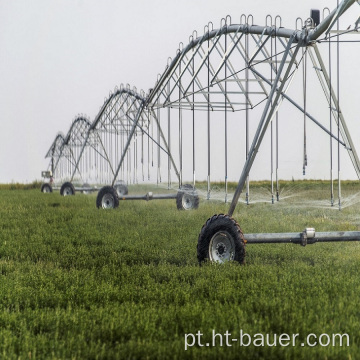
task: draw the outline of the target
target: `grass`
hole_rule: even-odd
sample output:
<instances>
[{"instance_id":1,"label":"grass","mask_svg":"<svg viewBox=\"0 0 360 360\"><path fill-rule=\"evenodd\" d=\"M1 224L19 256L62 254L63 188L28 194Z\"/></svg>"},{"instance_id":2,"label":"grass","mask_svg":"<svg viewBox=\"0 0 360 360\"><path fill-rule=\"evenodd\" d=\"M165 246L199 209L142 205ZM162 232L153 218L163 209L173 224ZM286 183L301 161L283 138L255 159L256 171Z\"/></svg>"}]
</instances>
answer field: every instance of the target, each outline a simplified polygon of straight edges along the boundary
<instances>
[{"instance_id":1,"label":"grass","mask_svg":"<svg viewBox=\"0 0 360 360\"><path fill-rule=\"evenodd\" d=\"M198 267L196 255L197 236L206 219L216 213L226 213L229 206L221 202L202 200L197 211L177 211L174 200L152 201L121 201L118 209L107 211L95 209L96 194L61 198L58 193L42 194L39 190L17 186L16 191L3 187L0 191L0 359L218 359L222 358L271 359L358 359L360 352L360 330L358 298L360 291L360 243L315 244L304 247L292 244L270 245L247 245L246 266L229 263L224 265L210 264ZM360 218L357 197L360 187L356 182L343 183L344 206L341 212L328 206L328 182L282 182L283 194L289 197L273 205L269 203L269 183L254 183L251 194L256 201L250 205L239 204L234 215L245 232L300 232L307 226L315 227L316 231L359 230ZM212 330L220 334L228 332L237 338L240 330L250 334L298 334L298 343L294 346L228 346L212 346ZM348 333L351 346L300 346L309 333L320 334ZM191 346L185 351L185 334L193 334L202 333L201 342L211 346Z\"/></svg>"}]
</instances>

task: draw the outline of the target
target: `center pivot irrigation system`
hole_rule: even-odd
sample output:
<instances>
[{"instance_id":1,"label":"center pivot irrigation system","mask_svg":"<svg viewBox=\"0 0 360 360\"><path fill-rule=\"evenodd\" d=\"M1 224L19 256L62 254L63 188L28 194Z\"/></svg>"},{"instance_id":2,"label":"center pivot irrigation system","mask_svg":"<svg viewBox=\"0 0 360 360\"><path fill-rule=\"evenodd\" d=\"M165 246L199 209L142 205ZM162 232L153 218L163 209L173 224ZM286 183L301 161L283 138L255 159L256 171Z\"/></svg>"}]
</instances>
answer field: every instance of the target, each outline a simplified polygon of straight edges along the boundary
<instances>
[{"instance_id":1,"label":"center pivot irrigation system","mask_svg":"<svg viewBox=\"0 0 360 360\"><path fill-rule=\"evenodd\" d=\"M121 86L106 98L93 122L83 115L77 116L73 122L67 135L58 134L52 144L46 156L50 158L50 170L43 172L43 177L49 177L51 182L42 184L41 192L51 192L55 189L59 189L62 196L74 195L77 190L85 193L99 190L96 203L97 207L101 207L106 209L118 207L120 200L136 200L175 199L178 209L190 210L198 208L199 198L195 188L191 184L180 185L177 193L165 194L154 194L150 192L143 196L135 195L128 195L128 188L125 181L118 180L119 174L123 180L126 176L130 184L132 175L134 176L133 182L137 183L137 177L139 142L141 147L141 173L143 180L145 176L145 150L147 150L148 178L150 178L150 162L153 162L153 145L156 145L160 158L160 151L164 151L169 158L169 162L175 170L177 178L180 176L154 111L145 108L146 101L144 91L139 92L134 88ZM103 186L100 190L95 186L90 186L89 183L102 184L111 182L111 186ZM54 186L53 177L65 180L61 186ZM154 135L154 124L158 125L156 139ZM83 183L79 186L74 186L73 182L79 182L79 178ZM131 157L131 150L133 146L133 161Z\"/></svg>"},{"instance_id":2,"label":"center pivot irrigation system","mask_svg":"<svg viewBox=\"0 0 360 360\"><path fill-rule=\"evenodd\" d=\"M269 234L244 234L233 216L241 194L246 188L246 203L250 199L249 174L267 131L271 133L271 201L279 200L279 109L284 100L303 116L303 173L307 166L307 124L309 120L328 136L330 144L331 204L334 205L333 169L333 154L336 143L338 152L338 204L341 209L340 162L340 147L347 152L357 175L360 180L360 162L340 107L339 44L343 35L359 34L360 16L348 30L339 31L339 19L357 0L342 0L333 11L325 9L321 20L320 10L311 10L311 17L304 22L297 18L295 29L284 28L280 17L267 16L265 26L254 25L252 16L241 15L239 24L232 23L230 16L222 19L220 28L216 30L210 22L200 37L195 31L186 46L181 44L174 59L170 59L165 70L148 94L122 86L109 95L93 122L81 115L75 119L67 136L58 134L46 156L51 158L49 175L68 180L59 188L62 195L98 190L85 184L77 188L71 184L76 178L95 183L112 183L101 188L97 197L97 207L115 208L122 199L141 200L176 198L179 209L197 208L199 200L195 187L195 165L198 158L206 158L207 200L211 197L211 171L214 158L224 166L225 202L228 196L228 174L237 167L228 165L241 163L240 154L243 150L245 159L241 174L227 214L214 215L206 221L198 237L197 253L199 264L207 259L219 262L231 260L245 262L245 243L280 243L289 242L303 245L331 241L360 241L360 232L317 233L310 227L299 233ZM136 183L140 171L143 179L150 179L151 169L155 168L157 183L161 183L161 166L167 165L168 190L171 188L171 177L175 173L179 186L178 194L133 196L127 195L126 183ZM325 126L309 109L308 88L310 67L308 61L312 64L311 71L316 74L325 105L329 110L329 122ZM296 81L295 74L302 72L302 96L300 100L289 94L290 85ZM190 164L193 184L183 185L183 173ZM322 57L319 46L325 46L328 51L328 66ZM332 62L334 44L336 48L337 70L335 77ZM52 191L52 183L43 184L42 192ZM240 113L244 130L238 130ZM230 135L237 132L236 142L231 142Z\"/></svg>"}]
</instances>

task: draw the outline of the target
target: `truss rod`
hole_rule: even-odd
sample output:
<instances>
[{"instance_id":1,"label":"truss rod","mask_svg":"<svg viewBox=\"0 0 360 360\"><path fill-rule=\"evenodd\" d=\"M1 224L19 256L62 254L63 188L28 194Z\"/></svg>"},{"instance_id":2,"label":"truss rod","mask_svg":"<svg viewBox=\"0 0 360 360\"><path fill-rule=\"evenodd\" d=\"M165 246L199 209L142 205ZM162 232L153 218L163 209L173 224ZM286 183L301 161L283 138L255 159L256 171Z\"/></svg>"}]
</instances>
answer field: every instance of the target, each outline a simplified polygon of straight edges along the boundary
<instances>
[{"instance_id":1,"label":"truss rod","mask_svg":"<svg viewBox=\"0 0 360 360\"><path fill-rule=\"evenodd\" d=\"M292 67L295 61L296 56L302 44L300 42L297 46L285 73L284 80L281 84L279 91L275 92L279 82L281 74L284 68L285 62L290 50L291 46L295 39L295 33L290 39L282 60L268 99L264 109L262 117L260 121L250 149L248 158L246 161L234 195L228 212L229 216L232 216L248 175L264 136L268 125L271 119L286 82ZM276 92L275 100L273 98ZM272 103L275 104L270 108Z\"/></svg>"},{"instance_id":2,"label":"truss rod","mask_svg":"<svg viewBox=\"0 0 360 360\"><path fill-rule=\"evenodd\" d=\"M287 100L292 104L299 110L304 113L305 112L307 117L311 120L317 125L324 131L333 138L346 148L347 148L346 144L343 142L328 130L311 115L307 112L299 105L296 102L283 92L282 91L281 96ZM258 75L260 77L266 82L271 86L271 82L269 81L264 77L260 73L253 69L252 71L256 72ZM280 89L276 89L277 92Z\"/></svg>"},{"instance_id":3,"label":"truss rod","mask_svg":"<svg viewBox=\"0 0 360 360\"><path fill-rule=\"evenodd\" d=\"M145 105L145 101L142 101L140 106L137 112L137 114L131 129L121 157L120 161L116 170L114 176L111 186L114 186L117 177L124 160L126 154L129 147L140 117Z\"/></svg>"},{"instance_id":4,"label":"truss rod","mask_svg":"<svg viewBox=\"0 0 360 360\"><path fill-rule=\"evenodd\" d=\"M159 129L160 135L164 143L166 150L166 152L170 158L172 164L177 177L180 184L180 175L175 163L171 154L170 149L168 145L162 130L158 120L153 109L151 109L154 118Z\"/></svg>"},{"instance_id":5,"label":"truss rod","mask_svg":"<svg viewBox=\"0 0 360 360\"><path fill-rule=\"evenodd\" d=\"M331 81L329 76L326 70L326 68L319 51L316 43L313 47L316 57L320 65L322 75L323 75L331 97L333 99L332 103L334 104L337 114L334 117L337 124L339 124L341 134L346 144L342 143L347 149L357 175L360 180L360 162L354 145L349 131L347 127L345 119L339 105L337 97L331 85ZM310 56L314 64L314 58L310 50ZM329 106L331 101L328 98Z\"/></svg>"}]
</instances>

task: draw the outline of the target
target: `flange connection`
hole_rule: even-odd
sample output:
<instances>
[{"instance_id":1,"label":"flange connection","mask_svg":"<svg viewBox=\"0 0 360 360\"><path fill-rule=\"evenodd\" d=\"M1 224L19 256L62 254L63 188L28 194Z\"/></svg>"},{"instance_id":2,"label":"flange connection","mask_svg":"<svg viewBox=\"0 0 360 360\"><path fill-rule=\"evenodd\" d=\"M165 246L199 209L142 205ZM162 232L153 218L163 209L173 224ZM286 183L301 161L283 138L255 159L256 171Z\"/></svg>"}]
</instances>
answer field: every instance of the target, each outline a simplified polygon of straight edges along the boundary
<instances>
[{"instance_id":1,"label":"flange connection","mask_svg":"<svg viewBox=\"0 0 360 360\"><path fill-rule=\"evenodd\" d=\"M306 246L308 244L312 244L316 241L311 240L311 239L315 239L315 229L313 228L305 228L303 232L302 231L300 239L300 243L302 246ZM310 239L310 242L309 240Z\"/></svg>"}]
</instances>

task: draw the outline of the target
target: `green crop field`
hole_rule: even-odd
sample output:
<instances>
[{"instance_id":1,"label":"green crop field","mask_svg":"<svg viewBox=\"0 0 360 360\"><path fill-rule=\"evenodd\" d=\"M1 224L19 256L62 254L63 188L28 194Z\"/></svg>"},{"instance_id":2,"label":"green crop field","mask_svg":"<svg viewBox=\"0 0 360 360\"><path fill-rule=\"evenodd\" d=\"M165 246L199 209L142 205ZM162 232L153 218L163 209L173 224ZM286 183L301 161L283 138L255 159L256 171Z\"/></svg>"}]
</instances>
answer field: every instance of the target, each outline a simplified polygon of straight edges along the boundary
<instances>
[{"instance_id":1,"label":"green crop field","mask_svg":"<svg viewBox=\"0 0 360 360\"><path fill-rule=\"evenodd\" d=\"M100 210L95 207L96 194L61 197L58 192L44 194L35 186L12 185L0 187L0 359L360 359L360 242L315 244L304 247L292 244L246 245L246 266L235 263L198 265L196 249L198 235L207 218L217 213L226 213L229 206L220 201L201 199L199 209L191 211L177 211L174 200L152 201L122 201L117 209ZM282 182L281 202L271 205L269 183L253 183L251 190L253 202L249 205L240 203L233 215L245 233L266 232L300 232L306 227L313 227L318 231L360 230L360 184L346 181L342 185L342 211L329 206L329 183L318 181ZM137 187L130 187L129 192L135 192ZM347 334L343 338L335 334Z\"/></svg>"}]
</instances>

